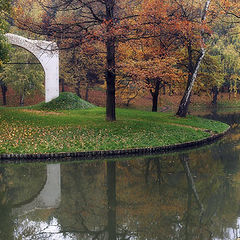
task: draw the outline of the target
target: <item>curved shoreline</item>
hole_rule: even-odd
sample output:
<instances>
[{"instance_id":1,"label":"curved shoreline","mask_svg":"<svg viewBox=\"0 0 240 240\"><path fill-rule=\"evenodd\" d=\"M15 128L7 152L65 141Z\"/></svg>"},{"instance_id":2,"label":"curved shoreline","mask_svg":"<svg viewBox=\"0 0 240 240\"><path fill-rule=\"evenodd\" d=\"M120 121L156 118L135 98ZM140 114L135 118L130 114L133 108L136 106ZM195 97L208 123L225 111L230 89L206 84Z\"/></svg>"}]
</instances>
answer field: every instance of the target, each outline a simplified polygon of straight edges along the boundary
<instances>
[{"instance_id":1,"label":"curved shoreline","mask_svg":"<svg viewBox=\"0 0 240 240\"><path fill-rule=\"evenodd\" d=\"M25 162L55 161L58 160L64 161L64 159L68 160L74 158L78 158L79 160L90 159L96 159L100 157L118 156L122 156L138 154L157 153L164 153L177 150L181 150L187 148L209 144L222 137L227 134L231 127L229 125L228 129L223 132L218 134L214 134L206 138L200 140L177 144L157 147L137 148L130 149L110 150L89 151L83 152L69 152L49 153L17 154L0 154L0 163L4 163Z\"/></svg>"}]
</instances>

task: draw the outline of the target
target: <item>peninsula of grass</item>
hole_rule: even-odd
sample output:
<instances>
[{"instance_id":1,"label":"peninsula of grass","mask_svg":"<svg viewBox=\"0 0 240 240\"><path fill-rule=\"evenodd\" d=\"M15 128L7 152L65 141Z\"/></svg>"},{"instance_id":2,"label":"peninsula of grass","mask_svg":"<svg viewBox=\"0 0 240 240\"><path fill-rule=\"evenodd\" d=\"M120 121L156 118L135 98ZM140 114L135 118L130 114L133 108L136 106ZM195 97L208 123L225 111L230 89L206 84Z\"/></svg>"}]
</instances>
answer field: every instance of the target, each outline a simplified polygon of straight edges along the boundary
<instances>
[{"instance_id":1,"label":"peninsula of grass","mask_svg":"<svg viewBox=\"0 0 240 240\"><path fill-rule=\"evenodd\" d=\"M113 122L109 122L105 121L105 109L93 106L87 109L61 110L57 107L46 110L40 104L32 107L22 108L0 108L0 154L7 153L49 153L90 151L101 150L110 150L153 147L170 145L200 140L210 136L215 133L220 133L226 130L229 126L223 123L192 116L185 118L179 118L169 113L155 113L135 110L117 109L117 121Z\"/></svg>"}]
</instances>

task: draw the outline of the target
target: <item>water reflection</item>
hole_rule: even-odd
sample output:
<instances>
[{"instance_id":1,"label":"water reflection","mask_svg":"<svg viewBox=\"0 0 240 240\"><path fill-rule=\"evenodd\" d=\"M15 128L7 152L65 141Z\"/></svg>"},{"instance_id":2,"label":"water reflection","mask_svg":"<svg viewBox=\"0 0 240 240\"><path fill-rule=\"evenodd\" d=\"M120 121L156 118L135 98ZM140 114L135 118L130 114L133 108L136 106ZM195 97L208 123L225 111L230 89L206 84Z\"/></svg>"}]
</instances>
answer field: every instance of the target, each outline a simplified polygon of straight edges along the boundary
<instances>
[{"instance_id":1,"label":"water reflection","mask_svg":"<svg viewBox=\"0 0 240 240\"><path fill-rule=\"evenodd\" d=\"M240 223L240 163L239 159L240 147L240 129L236 127L228 136L214 144L190 151L154 156L137 157L120 161L97 161L86 163L81 162L54 164L40 164L0 165L0 239L55 239L112 240L159 239L204 240L237 239L240 235L239 227ZM235 115L230 120L238 124L239 116ZM221 118L227 120L226 116Z\"/></svg>"},{"instance_id":2,"label":"water reflection","mask_svg":"<svg viewBox=\"0 0 240 240\"><path fill-rule=\"evenodd\" d=\"M11 217L10 213L11 211L11 206L7 195L8 189L8 185L6 177L6 172L5 168L0 168L0 214L0 239L13 239L9 237L13 232L14 227L13 220Z\"/></svg>"},{"instance_id":3,"label":"water reflection","mask_svg":"<svg viewBox=\"0 0 240 240\"><path fill-rule=\"evenodd\" d=\"M47 164L46 167L46 174L47 178L45 183L40 192L37 192L36 196L27 200L24 202L16 204L13 207L12 214L15 215L19 216L28 213L37 209L47 209L56 208L59 206L61 198L61 183L60 168L60 164Z\"/></svg>"}]
</instances>

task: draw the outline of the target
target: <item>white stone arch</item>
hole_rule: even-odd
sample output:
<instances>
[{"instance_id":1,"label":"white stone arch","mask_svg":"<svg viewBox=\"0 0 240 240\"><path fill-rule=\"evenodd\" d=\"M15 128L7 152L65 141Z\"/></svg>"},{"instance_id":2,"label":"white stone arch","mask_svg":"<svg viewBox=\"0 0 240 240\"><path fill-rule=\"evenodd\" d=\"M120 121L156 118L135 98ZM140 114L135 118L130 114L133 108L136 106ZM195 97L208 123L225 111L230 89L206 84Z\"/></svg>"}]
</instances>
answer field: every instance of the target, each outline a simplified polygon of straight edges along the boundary
<instances>
[{"instance_id":1,"label":"white stone arch","mask_svg":"<svg viewBox=\"0 0 240 240\"><path fill-rule=\"evenodd\" d=\"M48 102L55 98L59 96L59 54L58 49L56 43L48 41L38 40L34 40L28 39L24 37L9 33L5 34L5 35L10 43L17 46L21 47L27 50L33 54L38 59L42 66L44 70L45 74L45 102Z\"/></svg>"}]
</instances>

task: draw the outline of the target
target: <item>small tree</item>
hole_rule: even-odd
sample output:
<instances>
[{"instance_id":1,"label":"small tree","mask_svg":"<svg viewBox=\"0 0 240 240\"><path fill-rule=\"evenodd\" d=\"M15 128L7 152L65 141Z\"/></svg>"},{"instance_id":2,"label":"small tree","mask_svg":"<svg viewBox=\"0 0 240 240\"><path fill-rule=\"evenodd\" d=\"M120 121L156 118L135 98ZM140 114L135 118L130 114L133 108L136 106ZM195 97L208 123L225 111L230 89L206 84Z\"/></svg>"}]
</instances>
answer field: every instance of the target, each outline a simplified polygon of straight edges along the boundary
<instances>
[{"instance_id":1,"label":"small tree","mask_svg":"<svg viewBox=\"0 0 240 240\"><path fill-rule=\"evenodd\" d=\"M167 85L171 85L180 80L181 79L182 71L176 68L177 58L176 50L177 49L161 45L168 40L162 36L161 40L163 41L159 41L159 37L155 38L136 40L128 44L120 45L118 49L119 53L120 62L119 67L122 78L117 80L118 91L122 98L127 94L131 97L135 97L140 96L148 90L152 97L152 111L157 112L159 94L161 89Z\"/></svg>"}]
</instances>

